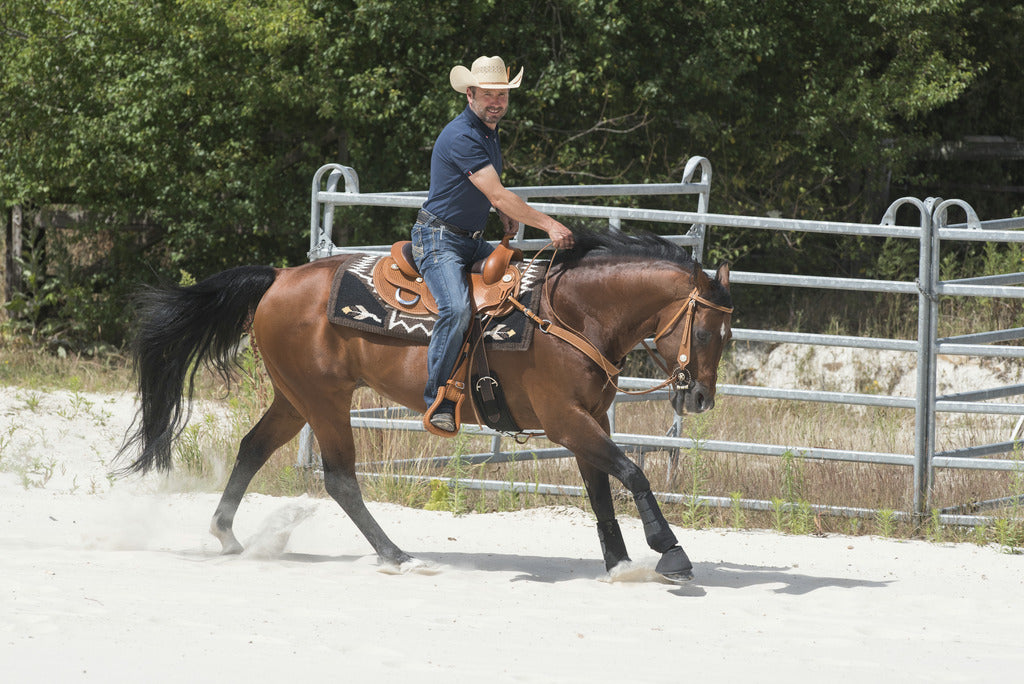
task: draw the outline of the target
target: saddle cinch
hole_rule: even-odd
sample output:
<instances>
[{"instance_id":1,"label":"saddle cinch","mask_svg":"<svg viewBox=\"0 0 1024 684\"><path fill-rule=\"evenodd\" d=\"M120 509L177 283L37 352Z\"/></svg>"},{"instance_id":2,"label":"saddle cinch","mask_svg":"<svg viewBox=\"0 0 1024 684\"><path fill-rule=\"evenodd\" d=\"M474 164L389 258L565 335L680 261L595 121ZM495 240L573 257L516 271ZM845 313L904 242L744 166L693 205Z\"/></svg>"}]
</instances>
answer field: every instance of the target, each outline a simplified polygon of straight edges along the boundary
<instances>
[{"instance_id":1,"label":"saddle cinch","mask_svg":"<svg viewBox=\"0 0 1024 684\"><path fill-rule=\"evenodd\" d=\"M389 256L381 257L373 271L373 283L378 294L391 306L411 315L430 315L439 313L436 302L416 268L412 253L412 242L400 241L393 245ZM487 258L473 264L469 277L474 313L499 317L511 313L513 306L508 297L518 294L522 276L520 270L511 263L522 260L522 251L509 247L506 237Z\"/></svg>"}]
</instances>

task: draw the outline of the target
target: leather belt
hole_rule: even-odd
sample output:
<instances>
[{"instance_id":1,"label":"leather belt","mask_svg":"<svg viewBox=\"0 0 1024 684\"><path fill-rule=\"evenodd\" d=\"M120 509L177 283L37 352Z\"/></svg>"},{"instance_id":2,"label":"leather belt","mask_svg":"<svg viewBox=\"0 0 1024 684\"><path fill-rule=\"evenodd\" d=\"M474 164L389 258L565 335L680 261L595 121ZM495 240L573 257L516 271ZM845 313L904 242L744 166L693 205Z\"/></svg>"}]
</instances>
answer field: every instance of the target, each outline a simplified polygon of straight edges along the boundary
<instances>
[{"instance_id":1,"label":"leather belt","mask_svg":"<svg viewBox=\"0 0 1024 684\"><path fill-rule=\"evenodd\" d=\"M476 240L481 238L483 234L483 230L473 232L467 231L461 228L443 220L424 209L420 209L417 215L417 222L421 223L428 226L439 226L456 234Z\"/></svg>"}]
</instances>

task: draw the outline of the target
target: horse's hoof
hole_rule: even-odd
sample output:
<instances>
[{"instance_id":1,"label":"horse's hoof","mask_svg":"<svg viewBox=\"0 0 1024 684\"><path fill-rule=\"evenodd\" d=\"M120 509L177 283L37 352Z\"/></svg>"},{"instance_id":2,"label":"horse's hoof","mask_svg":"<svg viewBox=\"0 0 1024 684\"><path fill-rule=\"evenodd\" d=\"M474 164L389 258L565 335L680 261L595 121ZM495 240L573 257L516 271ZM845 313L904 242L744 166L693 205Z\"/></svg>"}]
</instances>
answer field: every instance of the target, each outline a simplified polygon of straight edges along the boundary
<instances>
[{"instance_id":1,"label":"horse's hoof","mask_svg":"<svg viewBox=\"0 0 1024 684\"><path fill-rule=\"evenodd\" d=\"M222 544L221 555L227 556L232 555L241 555L245 549L232 533L229 532L225 535L217 537Z\"/></svg>"},{"instance_id":2,"label":"horse's hoof","mask_svg":"<svg viewBox=\"0 0 1024 684\"><path fill-rule=\"evenodd\" d=\"M684 583L693 579L692 565L685 552L681 547L677 545L664 552L655 569L655 571L667 580L676 583Z\"/></svg>"},{"instance_id":3,"label":"horse's hoof","mask_svg":"<svg viewBox=\"0 0 1024 684\"><path fill-rule=\"evenodd\" d=\"M408 561L404 562L399 566L402 574L410 574L433 575L438 574L442 571L435 563L421 560L417 558L410 558Z\"/></svg>"},{"instance_id":4,"label":"horse's hoof","mask_svg":"<svg viewBox=\"0 0 1024 684\"><path fill-rule=\"evenodd\" d=\"M243 551L243 547L230 529L220 529L215 522L211 524L210 531L222 544L222 548L221 555L240 555Z\"/></svg>"},{"instance_id":5,"label":"horse's hoof","mask_svg":"<svg viewBox=\"0 0 1024 684\"><path fill-rule=\"evenodd\" d=\"M405 555L402 559L393 561L389 560L379 559L378 571L384 574L394 575L417 574L430 575L437 574L441 571L435 564Z\"/></svg>"}]
</instances>

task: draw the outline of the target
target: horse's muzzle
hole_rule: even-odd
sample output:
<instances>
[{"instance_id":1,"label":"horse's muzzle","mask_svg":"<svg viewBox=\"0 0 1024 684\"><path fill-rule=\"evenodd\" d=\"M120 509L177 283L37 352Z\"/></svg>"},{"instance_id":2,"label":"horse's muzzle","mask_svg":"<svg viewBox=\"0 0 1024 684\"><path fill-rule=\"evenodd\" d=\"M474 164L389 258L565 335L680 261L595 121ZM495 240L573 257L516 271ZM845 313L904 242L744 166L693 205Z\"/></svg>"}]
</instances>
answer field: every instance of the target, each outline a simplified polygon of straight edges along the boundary
<instances>
[{"instance_id":1,"label":"horse's muzzle","mask_svg":"<svg viewBox=\"0 0 1024 684\"><path fill-rule=\"evenodd\" d=\"M714 408L714 392L699 382L694 382L690 387L674 391L671 397L672 406L678 415L702 413Z\"/></svg>"}]
</instances>

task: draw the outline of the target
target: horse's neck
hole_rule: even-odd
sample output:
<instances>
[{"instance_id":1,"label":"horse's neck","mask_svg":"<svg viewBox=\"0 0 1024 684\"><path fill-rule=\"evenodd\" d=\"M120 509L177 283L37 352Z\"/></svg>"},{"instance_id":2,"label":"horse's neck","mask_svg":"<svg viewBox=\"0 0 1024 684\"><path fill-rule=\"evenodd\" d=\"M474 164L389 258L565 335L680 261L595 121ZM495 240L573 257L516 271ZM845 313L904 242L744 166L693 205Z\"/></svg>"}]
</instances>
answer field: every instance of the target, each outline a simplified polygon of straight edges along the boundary
<instances>
[{"instance_id":1,"label":"horse's neck","mask_svg":"<svg viewBox=\"0 0 1024 684\"><path fill-rule=\"evenodd\" d=\"M557 313L571 310L572 324L576 326L613 361L621 358L641 340L653 333L658 313L674 300L683 296L678 294L678 270L654 265L616 263L585 269L566 275L566 281L557 288L558 295L554 307Z\"/></svg>"}]
</instances>

